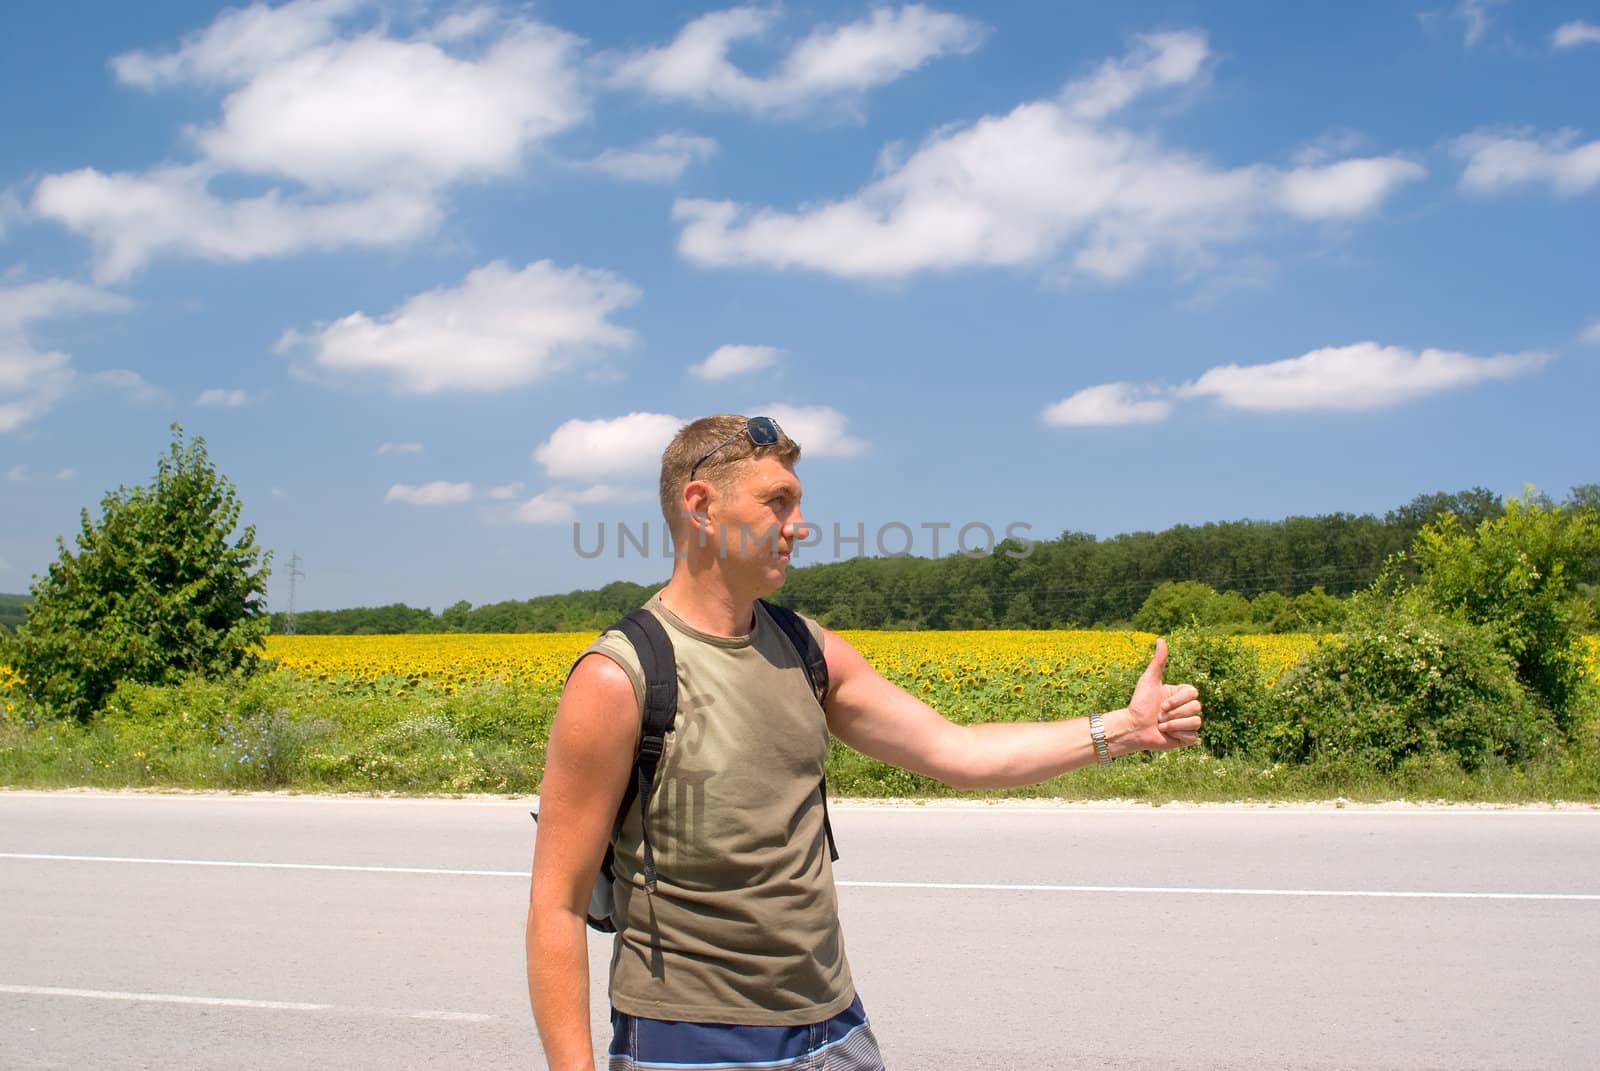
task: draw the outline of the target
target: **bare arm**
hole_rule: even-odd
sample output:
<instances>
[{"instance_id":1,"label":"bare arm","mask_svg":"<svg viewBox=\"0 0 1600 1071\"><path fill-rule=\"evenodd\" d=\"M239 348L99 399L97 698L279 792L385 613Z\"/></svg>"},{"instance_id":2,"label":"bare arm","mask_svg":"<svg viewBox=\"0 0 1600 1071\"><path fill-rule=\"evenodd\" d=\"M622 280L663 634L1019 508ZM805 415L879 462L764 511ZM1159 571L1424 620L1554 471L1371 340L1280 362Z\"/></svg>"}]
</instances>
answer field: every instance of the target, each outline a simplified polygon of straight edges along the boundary
<instances>
[{"instance_id":1,"label":"bare arm","mask_svg":"<svg viewBox=\"0 0 1600 1071\"><path fill-rule=\"evenodd\" d=\"M1028 785L1098 761L1087 718L1045 723L995 723L960 726L947 720L934 709L880 675L852 646L829 630L824 649L831 683L825 706L830 729L840 740L864 754L959 788L998 788ZM1158 641L1154 658L1139 681L1128 707L1103 715L1107 741L1113 757L1144 750L1165 750L1195 744L1202 721L1198 693L1191 685L1166 685L1162 680L1166 659L1165 642Z\"/></svg>"},{"instance_id":2,"label":"bare arm","mask_svg":"<svg viewBox=\"0 0 1600 1071\"><path fill-rule=\"evenodd\" d=\"M582 659L569 679L552 726L544 777L540 789L540 817L533 862L526 939L529 998L551 1071L592 1071L586 914L590 896L632 766L640 730L637 701L627 674L614 662L602 655Z\"/></svg>"}]
</instances>

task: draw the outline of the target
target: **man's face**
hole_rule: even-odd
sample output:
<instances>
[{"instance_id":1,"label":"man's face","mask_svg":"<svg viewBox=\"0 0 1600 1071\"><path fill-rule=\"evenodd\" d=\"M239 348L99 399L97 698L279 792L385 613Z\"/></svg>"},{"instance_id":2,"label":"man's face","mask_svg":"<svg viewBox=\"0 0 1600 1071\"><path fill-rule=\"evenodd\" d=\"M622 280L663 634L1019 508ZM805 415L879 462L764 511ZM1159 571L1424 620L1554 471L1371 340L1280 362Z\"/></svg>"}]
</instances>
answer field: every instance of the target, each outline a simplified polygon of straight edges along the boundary
<instances>
[{"instance_id":1,"label":"man's face","mask_svg":"<svg viewBox=\"0 0 1600 1071\"><path fill-rule=\"evenodd\" d=\"M774 591L782 583L796 542L805 535L801 505L802 487L793 469L775 458L765 457L746 463L735 481L711 512L725 561L748 563L752 569L760 569Z\"/></svg>"}]
</instances>

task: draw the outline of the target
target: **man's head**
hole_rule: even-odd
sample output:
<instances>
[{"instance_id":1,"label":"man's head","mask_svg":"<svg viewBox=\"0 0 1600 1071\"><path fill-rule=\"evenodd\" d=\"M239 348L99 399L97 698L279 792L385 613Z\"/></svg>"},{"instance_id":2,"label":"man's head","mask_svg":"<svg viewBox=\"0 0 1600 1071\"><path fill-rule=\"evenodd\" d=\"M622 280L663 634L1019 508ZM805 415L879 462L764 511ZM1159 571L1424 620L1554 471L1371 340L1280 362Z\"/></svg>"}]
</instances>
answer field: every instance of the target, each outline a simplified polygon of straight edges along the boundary
<instances>
[{"instance_id":1,"label":"man's head","mask_svg":"<svg viewBox=\"0 0 1600 1071\"><path fill-rule=\"evenodd\" d=\"M801 448L771 420L726 414L699 419L684 427L664 451L660 484L661 505L683 566L694 572L711 569L731 588L760 597L780 587L795 543L805 537L800 506L801 486L793 470Z\"/></svg>"},{"instance_id":2,"label":"man's head","mask_svg":"<svg viewBox=\"0 0 1600 1071\"><path fill-rule=\"evenodd\" d=\"M763 444L756 441L767 437L764 429L751 433L751 418L732 414L721 414L700 418L684 426L664 450L660 474L660 504L669 529L678 537L686 531L684 488L693 480L705 480L724 496L731 491L754 459L772 457L791 469L798 462L802 449L773 420L769 423L776 440Z\"/></svg>"}]
</instances>

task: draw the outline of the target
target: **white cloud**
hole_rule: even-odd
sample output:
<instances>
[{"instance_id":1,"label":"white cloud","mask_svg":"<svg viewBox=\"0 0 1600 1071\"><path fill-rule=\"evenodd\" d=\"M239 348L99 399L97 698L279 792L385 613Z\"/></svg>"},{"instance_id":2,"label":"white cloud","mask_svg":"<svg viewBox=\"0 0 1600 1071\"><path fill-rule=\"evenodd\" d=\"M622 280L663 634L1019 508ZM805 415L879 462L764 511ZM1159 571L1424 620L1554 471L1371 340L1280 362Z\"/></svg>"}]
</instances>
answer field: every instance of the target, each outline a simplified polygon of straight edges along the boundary
<instances>
[{"instance_id":1,"label":"white cloud","mask_svg":"<svg viewBox=\"0 0 1600 1071\"><path fill-rule=\"evenodd\" d=\"M1586 192L1600 184L1600 139L1576 145L1579 134L1572 130L1564 130L1544 137L1534 137L1524 132L1511 133L1480 131L1458 138L1454 146L1456 154L1467 161L1461 180L1463 189L1476 194L1492 194L1528 184L1548 184L1557 195L1571 196Z\"/></svg>"},{"instance_id":2,"label":"white cloud","mask_svg":"<svg viewBox=\"0 0 1600 1071\"><path fill-rule=\"evenodd\" d=\"M31 471L23 464L19 463L11 466L6 473L6 480L13 482L27 482L37 479L46 479L44 475ZM64 468L57 471L53 478L58 481L70 481L77 478L77 470L70 468Z\"/></svg>"},{"instance_id":3,"label":"white cloud","mask_svg":"<svg viewBox=\"0 0 1600 1071\"><path fill-rule=\"evenodd\" d=\"M112 64L122 81L147 88L192 85L230 87L219 122L189 131L209 162L245 173L282 175L315 187L374 189L400 183L432 187L464 178L503 175L515 170L526 146L578 123L585 115L573 54L578 40L552 27L518 19L499 24L500 34L477 53L454 54L442 46L480 36L494 22L483 13L457 13L418 37L401 40L381 25L362 30L347 25L349 16L367 5L353 0L301 0L271 10L260 5L222 13L205 32L189 37L177 51L160 57L136 51L116 58Z\"/></svg>"},{"instance_id":4,"label":"white cloud","mask_svg":"<svg viewBox=\"0 0 1600 1071\"><path fill-rule=\"evenodd\" d=\"M280 175L316 188L372 190L400 183L430 189L465 179L500 177L516 172L528 146L578 123L586 114L570 59L575 39L547 27L528 24L517 27L476 57L454 57L432 41L401 41L370 35L335 42L292 56L258 74L224 101L222 122L194 133L207 160L243 173Z\"/></svg>"},{"instance_id":5,"label":"white cloud","mask_svg":"<svg viewBox=\"0 0 1600 1071\"><path fill-rule=\"evenodd\" d=\"M605 502L639 502L649 497L641 492L626 490L603 484L581 489L553 489L534 496L519 506L512 514L514 520L526 524L549 524L568 523L576 519L578 506Z\"/></svg>"},{"instance_id":6,"label":"white cloud","mask_svg":"<svg viewBox=\"0 0 1600 1071\"><path fill-rule=\"evenodd\" d=\"M121 296L64 279L47 279L0 289L0 433L12 431L42 416L76 387L121 374L138 378L134 373L105 372L85 377L73 369L70 356L63 352L37 349L28 332L34 323L86 314L120 312L133 308L132 302Z\"/></svg>"},{"instance_id":7,"label":"white cloud","mask_svg":"<svg viewBox=\"0 0 1600 1071\"><path fill-rule=\"evenodd\" d=\"M1580 337L1581 341L1592 344L1600 344L1600 319L1593 323L1584 331Z\"/></svg>"},{"instance_id":8,"label":"white cloud","mask_svg":"<svg viewBox=\"0 0 1600 1071\"><path fill-rule=\"evenodd\" d=\"M375 454L381 456L392 454L420 454L424 452L423 444L419 442L384 442L376 449Z\"/></svg>"},{"instance_id":9,"label":"white cloud","mask_svg":"<svg viewBox=\"0 0 1600 1071\"><path fill-rule=\"evenodd\" d=\"M1369 410L1385 408L1431 394L1485 382L1513 378L1541 367L1548 358L1534 353L1481 357L1430 348L1417 354L1400 347L1364 342L1346 346L1317 349L1299 357L1257 365L1229 365L1214 367L1177 392L1180 397L1213 397L1230 408L1253 410Z\"/></svg>"},{"instance_id":10,"label":"white cloud","mask_svg":"<svg viewBox=\"0 0 1600 1071\"><path fill-rule=\"evenodd\" d=\"M534 525L568 523L576 519L576 508L571 503L552 496L549 492L535 496L524 503L512 514L519 523Z\"/></svg>"},{"instance_id":11,"label":"white cloud","mask_svg":"<svg viewBox=\"0 0 1600 1071\"><path fill-rule=\"evenodd\" d=\"M1093 76L1069 84L1062 92L1062 99L1070 113L1077 118L1088 120L1102 119L1119 110L1140 95L1156 90L1186 84L1198 77L1209 54L1206 35L1191 31L1138 35L1133 51L1123 58L1106 60Z\"/></svg>"},{"instance_id":12,"label":"white cloud","mask_svg":"<svg viewBox=\"0 0 1600 1071\"><path fill-rule=\"evenodd\" d=\"M581 267L559 268L544 260L516 270L498 261L473 270L459 287L434 289L415 296L377 319L358 311L312 333L287 332L278 343L280 353L299 345L309 346L315 363L326 369L348 372L377 372L388 376L397 390L415 395L447 391L490 391L522 386L572 366L581 358L631 345L634 333L609 321L611 314L637 301L639 289L613 273Z\"/></svg>"},{"instance_id":13,"label":"white cloud","mask_svg":"<svg viewBox=\"0 0 1600 1071\"><path fill-rule=\"evenodd\" d=\"M625 181L646 182L675 182L691 164L710 159L718 150L718 143L711 138L680 132L660 135L634 148L606 150L593 159L577 165L582 169L600 172Z\"/></svg>"},{"instance_id":14,"label":"white cloud","mask_svg":"<svg viewBox=\"0 0 1600 1071\"><path fill-rule=\"evenodd\" d=\"M1058 426L1111 426L1156 423L1166 419L1173 407L1169 400L1141 398L1139 388L1127 383L1110 383L1082 389L1046 408L1041 417L1046 423Z\"/></svg>"},{"instance_id":15,"label":"white cloud","mask_svg":"<svg viewBox=\"0 0 1600 1071\"><path fill-rule=\"evenodd\" d=\"M1283 175L1279 192L1282 206L1292 214L1309 219L1351 218L1366 215L1386 199L1395 188L1404 183L1421 179L1426 175L1426 169L1414 162L1392 157L1349 159L1323 166L1303 166Z\"/></svg>"},{"instance_id":16,"label":"white cloud","mask_svg":"<svg viewBox=\"0 0 1600 1071\"><path fill-rule=\"evenodd\" d=\"M1202 69L1203 39L1196 34L1169 34L1142 39L1129 57L1069 88L1062 98L1025 103L1006 115L986 117L968 127L938 131L905 160L890 160L881 177L849 198L788 212L721 201L679 199L673 213L682 223L678 250L698 264L805 268L849 277L894 278L920 271L961 267L1031 265L1065 255L1078 271L1108 279L1125 278L1161 252L1194 262L1213 244L1241 239L1273 208L1309 218L1345 218L1374 210L1397 185L1422 173L1414 163L1379 157L1284 172L1262 164L1225 169L1125 129L1082 118L1127 102L1130 93L1174 84Z\"/></svg>"},{"instance_id":17,"label":"white cloud","mask_svg":"<svg viewBox=\"0 0 1600 1071\"><path fill-rule=\"evenodd\" d=\"M113 70L121 82L149 90L183 84L230 84L259 74L332 37L338 21L363 6L363 0L293 0L274 8L257 2L244 9L226 9L206 30L186 36L180 49L160 56L138 51L120 54L111 61Z\"/></svg>"},{"instance_id":18,"label":"white cloud","mask_svg":"<svg viewBox=\"0 0 1600 1071\"><path fill-rule=\"evenodd\" d=\"M1111 425L1160 422L1186 400L1210 398L1227 408L1249 411L1304 412L1352 412L1384 409L1439 393L1532 373L1550 360L1538 352L1482 357L1430 348L1417 353L1403 348L1364 342L1345 346L1318 349L1294 358L1254 365L1229 364L1210 368L1194 381L1175 387L1113 383L1083 389L1044 410L1043 420L1058 425Z\"/></svg>"},{"instance_id":19,"label":"white cloud","mask_svg":"<svg viewBox=\"0 0 1600 1071\"><path fill-rule=\"evenodd\" d=\"M1600 44L1600 26L1580 20L1575 20L1558 27L1553 36L1553 45L1560 50L1590 44Z\"/></svg>"},{"instance_id":20,"label":"white cloud","mask_svg":"<svg viewBox=\"0 0 1600 1071\"><path fill-rule=\"evenodd\" d=\"M444 481L436 481L421 485L398 483L391 485L383 501L415 506L437 506L458 504L470 501L475 493L472 483L456 483Z\"/></svg>"},{"instance_id":21,"label":"white cloud","mask_svg":"<svg viewBox=\"0 0 1600 1071\"><path fill-rule=\"evenodd\" d=\"M584 481L637 477L652 479L658 475L662 452L686 422L672 415L636 411L615 419L571 420L559 426L532 456L553 478ZM867 443L849 433L845 415L827 406L803 407L781 404L752 407L747 412L771 416L810 458L836 458L857 456L869 448ZM551 503L572 503L568 492L554 491L535 496L529 512L552 511L552 516L566 516Z\"/></svg>"},{"instance_id":22,"label":"white cloud","mask_svg":"<svg viewBox=\"0 0 1600 1071\"><path fill-rule=\"evenodd\" d=\"M485 33L498 23L499 16L493 7L481 6L455 11L448 15L426 33L426 39L443 42L455 42L477 37Z\"/></svg>"},{"instance_id":23,"label":"white cloud","mask_svg":"<svg viewBox=\"0 0 1600 1071\"><path fill-rule=\"evenodd\" d=\"M126 297L65 279L47 279L0 289L0 333L17 331L36 321L54 319L86 313L106 313L130 311L134 304Z\"/></svg>"},{"instance_id":24,"label":"white cloud","mask_svg":"<svg viewBox=\"0 0 1600 1071\"><path fill-rule=\"evenodd\" d=\"M90 168L44 177L34 189L33 211L88 238L97 250L96 277L104 281L126 278L156 256L173 255L229 262L279 256L307 249L401 245L433 233L444 213L443 191L449 184L513 175L532 145L583 120L588 110L578 83L574 37L538 23L457 12L411 38L396 37L386 16L353 21L374 8L361 0L297 0L272 9L260 4L225 12L170 54L127 53L112 62L122 82L144 88L197 87L225 93L217 119L186 129L199 159L137 172L106 173ZM213 193L214 183L237 176L289 183L231 199Z\"/></svg>"},{"instance_id":25,"label":"white cloud","mask_svg":"<svg viewBox=\"0 0 1600 1071\"><path fill-rule=\"evenodd\" d=\"M1490 9L1505 0L1459 0L1454 6L1448 9L1423 12L1419 17L1428 22L1450 19L1460 23L1463 31L1463 44L1470 49L1481 43L1488 31L1491 19Z\"/></svg>"},{"instance_id":26,"label":"white cloud","mask_svg":"<svg viewBox=\"0 0 1600 1071\"><path fill-rule=\"evenodd\" d=\"M247 402L247 396L245 391L241 389L230 389L213 388L203 391L196 399L194 405L205 407L243 407Z\"/></svg>"},{"instance_id":27,"label":"white cloud","mask_svg":"<svg viewBox=\"0 0 1600 1071\"><path fill-rule=\"evenodd\" d=\"M442 212L431 194L392 190L332 199L315 199L274 190L257 196L228 200L215 197L209 190L210 171L196 167L175 167L139 173L103 173L90 168L46 177L34 189L34 212L88 239L96 250L95 277L104 283L126 279L158 255L177 255L212 261L235 262L352 245L380 247L407 243L433 231Z\"/></svg>"},{"instance_id":28,"label":"white cloud","mask_svg":"<svg viewBox=\"0 0 1600 1071\"><path fill-rule=\"evenodd\" d=\"M1294 162L1301 167L1310 167L1322 164L1337 158L1350 156L1363 148L1369 143L1366 136L1357 131L1346 128L1337 128L1326 132L1308 142L1294 154Z\"/></svg>"},{"instance_id":29,"label":"white cloud","mask_svg":"<svg viewBox=\"0 0 1600 1071\"><path fill-rule=\"evenodd\" d=\"M513 482L508 484L492 486L487 493L489 498L503 501L513 499L520 495L524 489L524 484L520 482Z\"/></svg>"},{"instance_id":30,"label":"white cloud","mask_svg":"<svg viewBox=\"0 0 1600 1071\"><path fill-rule=\"evenodd\" d=\"M139 373L125 369L112 369L88 374L80 377L83 384L116 392L130 399L143 402L151 402L164 400L168 397L164 390L148 382Z\"/></svg>"},{"instance_id":31,"label":"white cloud","mask_svg":"<svg viewBox=\"0 0 1600 1071\"><path fill-rule=\"evenodd\" d=\"M839 411L827 406L795 406L777 403L751 409L751 413L768 415L775 420L789 437L801 445L804 458L845 458L857 456L867 451L869 443L851 435L847 428L848 418Z\"/></svg>"},{"instance_id":32,"label":"white cloud","mask_svg":"<svg viewBox=\"0 0 1600 1071\"><path fill-rule=\"evenodd\" d=\"M704 360L689 367L690 375L699 379L711 381L726 379L771 367L780 357L782 351L772 346L729 344L720 347Z\"/></svg>"},{"instance_id":33,"label":"white cloud","mask_svg":"<svg viewBox=\"0 0 1600 1071\"><path fill-rule=\"evenodd\" d=\"M741 7L704 15L687 24L671 44L622 57L612 76L616 84L635 87L665 98L689 101L700 105L769 114L795 114L829 102L848 101L899 78L940 57L971 52L979 46L985 33L977 22L914 4L897 8L877 7L867 18L841 26L817 29L796 44L770 74L763 77L750 75L729 60L733 44L762 38L777 20L776 10Z\"/></svg>"},{"instance_id":34,"label":"white cloud","mask_svg":"<svg viewBox=\"0 0 1600 1071\"><path fill-rule=\"evenodd\" d=\"M589 420L575 419L563 423L533 453L533 460L542 466L550 476L559 479L594 480L620 476L653 476L658 473L662 452L686 422L672 415L646 412L632 412L618 418Z\"/></svg>"}]
</instances>

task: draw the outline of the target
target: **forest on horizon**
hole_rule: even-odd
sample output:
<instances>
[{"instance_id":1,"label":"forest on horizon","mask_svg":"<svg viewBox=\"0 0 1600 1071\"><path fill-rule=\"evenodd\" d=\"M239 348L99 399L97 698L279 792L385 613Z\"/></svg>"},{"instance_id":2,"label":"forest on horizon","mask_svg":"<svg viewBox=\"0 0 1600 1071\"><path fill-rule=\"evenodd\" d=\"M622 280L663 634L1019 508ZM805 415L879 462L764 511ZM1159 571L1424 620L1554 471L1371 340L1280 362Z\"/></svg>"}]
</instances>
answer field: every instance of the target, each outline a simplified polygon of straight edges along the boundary
<instances>
[{"instance_id":1,"label":"forest on horizon","mask_svg":"<svg viewBox=\"0 0 1600 1071\"><path fill-rule=\"evenodd\" d=\"M1453 513L1468 528L1504 512L1502 498L1483 487L1425 494L1383 515L1337 513L1269 521L1225 521L1099 538L1079 531L1033 542L1024 557L1019 544L1003 542L983 557L866 557L794 567L773 600L815 618L829 628L901 630L1107 628L1130 627L1155 590L1166 584L1170 602L1181 594L1195 607L1207 588L1233 601L1212 606L1213 617L1258 625L1260 631L1292 631L1337 623L1327 597L1342 598L1371 584L1388 560L1410 547L1421 526ZM615 581L602 587L473 606L464 599L438 612L400 602L380 606L295 613L292 631L302 634L345 635L459 632L578 632L599 630L644 601L666 581L656 584ZM0 628L15 630L26 617L27 595L0 594ZM1561 508L1600 511L1600 483L1572 487ZM1593 594L1600 581L1600 556L1571 580ZM272 634L290 631L286 613L272 613Z\"/></svg>"}]
</instances>

